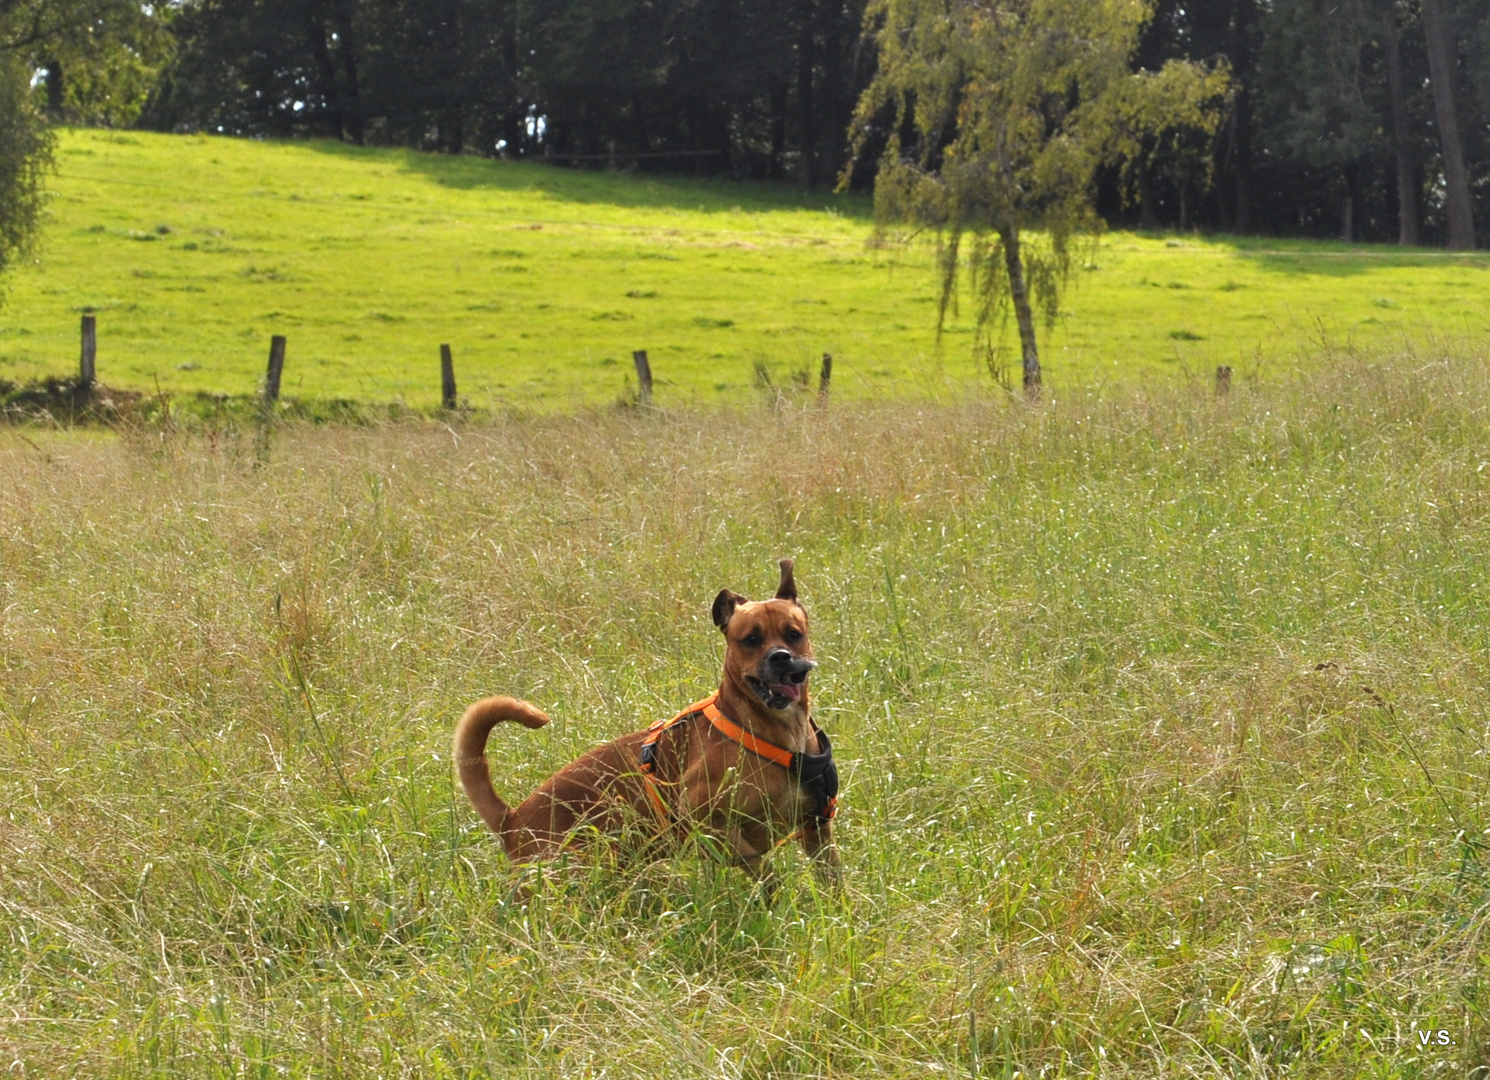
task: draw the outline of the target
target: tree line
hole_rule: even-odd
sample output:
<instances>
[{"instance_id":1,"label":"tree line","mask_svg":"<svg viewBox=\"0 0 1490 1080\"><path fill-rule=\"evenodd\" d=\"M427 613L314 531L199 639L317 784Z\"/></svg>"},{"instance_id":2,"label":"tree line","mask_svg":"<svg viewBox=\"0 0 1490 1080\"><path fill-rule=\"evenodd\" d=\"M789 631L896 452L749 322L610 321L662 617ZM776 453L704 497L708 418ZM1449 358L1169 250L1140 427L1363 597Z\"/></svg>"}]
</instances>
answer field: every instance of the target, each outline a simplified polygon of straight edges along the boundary
<instances>
[{"instance_id":1,"label":"tree line","mask_svg":"<svg viewBox=\"0 0 1490 1080\"><path fill-rule=\"evenodd\" d=\"M1157 158L1143 176L1135 218L1140 224L1196 224L1239 233L1295 234L1474 247L1476 223L1490 218L1490 1L1474 0L1159 0L1135 55L1139 66L1154 67L1167 58L1225 57L1236 89L1231 108L1206 157L1195 162Z\"/></svg>"},{"instance_id":2,"label":"tree line","mask_svg":"<svg viewBox=\"0 0 1490 1080\"><path fill-rule=\"evenodd\" d=\"M177 54L142 112L141 123L167 129L204 129L251 135L310 135L447 152L582 161L641 161L655 168L832 185L843 166L847 120L872 68L872 48L862 37L863 0L198 0L183 5L171 21Z\"/></svg>"},{"instance_id":3,"label":"tree line","mask_svg":"<svg viewBox=\"0 0 1490 1080\"><path fill-rule=\"evenodd\" d=\"M818 187L871 185L885 147L914 134L915 114L886 99L875 112L854 111L882 71L885 21L860 0L189 0L147 5L134 0L0 0L0 55L14 102L6 119L16 147L43 145L45 134L18 135L28 115L60 122L211 131L254 137L327 137L357 144L401 145L436 151L778 180ZM1124 60L1133 71L1159 72L1171 61L1201 64L1230 78L1217 124L1157 126L1091 174L1091 197L1101 217L1113 224L1472 246L1490 208L1490 0L1090 0L1140 25ZM944 18L964 5L947 0L920 13ZM1018 12L1028 3L988 0L987 10ZM953 140L947 126L915 138Z\"/></svg>"}]
</instances>

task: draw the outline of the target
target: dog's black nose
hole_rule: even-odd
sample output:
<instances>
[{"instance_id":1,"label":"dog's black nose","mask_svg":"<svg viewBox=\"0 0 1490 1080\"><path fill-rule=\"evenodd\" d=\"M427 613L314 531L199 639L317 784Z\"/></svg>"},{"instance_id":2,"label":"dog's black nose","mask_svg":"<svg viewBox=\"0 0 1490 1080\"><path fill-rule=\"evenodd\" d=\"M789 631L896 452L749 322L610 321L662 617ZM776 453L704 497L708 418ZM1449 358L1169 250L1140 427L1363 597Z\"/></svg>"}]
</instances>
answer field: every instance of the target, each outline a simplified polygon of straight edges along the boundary
<instances>
[{"instance_id":1,"label":"dog's black nose","mask_svg":"<svg viewBox=\"0 0 1490 1080\"><path fill-rule=\"evenodd\" d=\"M766 665L778 670L790 670L794 665L795 658L791 652L783 647L769 651L765 658Z\"/></svg>"},{"instance_id":2,"label":"dog's black nose","mask_svg":"<svg viewBox=\"0 0 1490 1080\"><path fill-rule=\"evenodd\" d=\"M783 648L778 648L770 651L765 658L765 663L768 670L784 675L804 675L816 667L816 662L808 659L795 656L790 650Z\"/></svg>"}]
</instances>

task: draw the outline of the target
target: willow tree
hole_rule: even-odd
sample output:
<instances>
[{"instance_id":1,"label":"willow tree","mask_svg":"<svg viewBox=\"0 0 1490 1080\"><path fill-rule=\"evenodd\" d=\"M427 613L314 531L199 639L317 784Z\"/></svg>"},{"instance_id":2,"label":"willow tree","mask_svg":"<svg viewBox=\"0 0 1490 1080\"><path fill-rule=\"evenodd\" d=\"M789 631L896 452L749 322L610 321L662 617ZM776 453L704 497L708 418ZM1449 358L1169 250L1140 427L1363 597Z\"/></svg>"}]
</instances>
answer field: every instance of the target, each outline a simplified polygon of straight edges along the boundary
<instances>
[{"instance_id":1,"label":"willow tree","mask_svg":"<svg viewBox=\"0 0 1490 1080\"><path fill-rule=\"evenodd\" d=\"M44 200L42 181L52 162L52 136L38 107L30 83L31 72L12 56L0 50L0 274L9 269L31 250L39 224Z\"/></svg>"},{"instance_id":2,"label":"willow tree","mask_svg":"<svg viewBox=\"0 0 1490 1080\"><path fill-rule=\"evenodd\" d=\"M1172 60L1159 72L1134 71L1130 63L1153 6L1144 0L871 0L865 19L878 47L878 72L858 104L852 136L857 158L877 133L889 135L876 172L875 205L880 228L932 228L940 237L941 298L939 327L954 304L964 271L977 305L980 338L985 341L994 321L1012 306L1020 338L1024 389L1037 393L1041 375L1033 309L1041 308L1048 324L1056 317L1078 236L1096 234L1101 224L1091 205L1098 166L1133 162L1167 133L1186 128L1214 134L1229 80L1225 69Z\"/></svg>"}]
</instances>

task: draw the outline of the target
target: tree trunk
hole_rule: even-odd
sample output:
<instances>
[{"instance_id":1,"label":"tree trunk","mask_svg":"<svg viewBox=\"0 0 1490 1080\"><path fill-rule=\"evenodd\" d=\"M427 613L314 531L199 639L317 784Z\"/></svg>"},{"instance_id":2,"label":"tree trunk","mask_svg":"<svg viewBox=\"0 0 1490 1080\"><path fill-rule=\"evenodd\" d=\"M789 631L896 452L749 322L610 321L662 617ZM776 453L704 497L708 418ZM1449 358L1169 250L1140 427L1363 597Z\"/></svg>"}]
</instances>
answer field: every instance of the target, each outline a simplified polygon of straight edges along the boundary
<instances>
[{"instance_id":1,"label":"tree trunk","mask_svg":"<svg viewBox=\"0 0 1490 1080\"><path fill-rule=\"evenodd\" d=\"M459 155L463 152L465 139L464 124L464 111L462 102L458 98L448 102L442 110L438 124L438 140L441 152L451 155Z\"/></svg>"},{"instance_id":2,"label":"tree trunk","mask_svg":"<svg viewBox=\"0 0 1490 1080\"><path fill-rule=\"evenodd\" d=\"M717 163L717 167L711 170L710 175L732 175L734 168L734 149L730 126L730 105L728 99L724 99L711 113L712 129L717 146L718 154L713 157L713 161Z\"/></svg>"},{"instance_id":3,"label":"tree trunk","mask_svg":"<svg viewBox=\"0 0 1490 1080\"><path fill-rule=\"evenodd\" d=\"M504 144L499 153L503 159L515 159L521 156L524 131L524 116L515 102L502 116L502 139Z\"/></svg>"},{"instance_id":4,"label":"tree trunk","mask_svg":"<svg viewBox=\"0 0 1490 1080\"><path fill-rule=\"evenodd\" d=\"M1385 19L1384 47L1393 125L1393 137L1395 153L1400 245L1413 246L1419 244L1419 191L1417 166L1409 134L1404 77L1402 67L1399 31L1394 10Z\"/></svg>"},{"instance_id":5,"label":"tree trunk","mask_svg":"<svg viewBox=\"0 0 1490 1080\"><path fill-rule=\"evenodd\" d=\"M1021 344L1023 389L1029 397L1039 396L1041 383L1041 371L1033 316L1024 271L1018 226L1011 224L1000 230L1012 303L1014 307Z\"/></svg>"},{"instance_id":6,"label":"tree trunk","mask_svg":"<svg viewBox=\"0 0 1490 1080\"><path fill-rule=\"evenodd\" d=\"M848 128L848 118L842 104L846 97L842 81L842 41L838 30L843 13L841 8L829 11L830 22L824 38L824 81L821 108L826 118L827 143L823 148L824 159L818 173L834 183L842 167L842 154L845 144L845 134Z\"/></svg>"},{"instance_id":7,"label":"tree trunk","mask_svg":"<svg viewBox=\"0 0 1490 1080\"><path fill-rule=\"evenodd\" d=\"M1443 162L1448 216L1448 247L1459 251L1474 248L1474 228L1467 174L1457 122L1453 87L1457 65L1454 47L1444 15L1442 0L1421 0L1430 73Z\"/></svg>"},{"instance_id":8,"label":"tree trunk","mask_svg":"<svg viewBox=\"0 0 1490 1080\"><path fill-rule=\"evenodd\" d=\"M640 94L633 98L630 106L631 128L633 133L634 145L642 151L649 150L651 142L647 120L648 115L645 106L645 100Z\"/></svg>"},{"instance_id":9,"label":"tree trunk","mask_svg":"<svg viewBox=\"0 0 1490 1080\"><path fill-rule=\"evenodd\" d=\"M345 78L345 97L342 110L343 122L354 143L360 146L364 144L364 126L358 79L358 58L355 45L352 12L353 0L333 0L333 9Z\"/></svg>"},{"instance_id":10,"label":"tree trunk","mask_svg":"<svg viewBox=\"0 0 1490 1080\"><path fill-rule=\"evenodd\" d=\"M1226 122L1227 129L1226 138L1217 154L1215 163L1218 181L1214 187L1221 230L1225 232L1235 232L1234 196L1220 180L1230 169L1234 163L1236 155L1236 110L1232 110Z\"/></svg>"},{"instance_id":11,"label":"tree trunk","mask_svg":"<svg viewBox=\"0 0 1490 1080\"><path fill-rule=\"evenodd\" d=\"M465 137L465 114L462 90L465 76L462 12L459 0L447 0L440 28L440 40L444 75L438 123L440 151L452 155L459 155L464 151Z\"/></svg>"},{"instance_id":12,"label":"tree trunk","mask_svg":"<svg viewBox=\"0 0 1490 1080\"><path fill-rule=\"evenodd\" d=\"M1251 214L1251 170L1253 163L1253 117L1252 86L1257 67L1256 58L1257 29L1261 16L1259 0L1234 0L1231 25L1229 54L1237 82L1237 92L1235 100L1234 155L1235 182L1234 195L1235 230L1242 235L1251 232L1254 226Z\"/></svg>"},{"instance_id":13,"label":"tree trunk","mask_svg":"<svg viewBox=\"0 0 1490 1080\"><path fill-rule=\"evenodd\" d=\"M524 137L526 120L525 107L519 91L518 50L515 5L509 5L502 37L502 53L506 79L509 89L509 96L502 117L503 139L506 145L501 152L503 157L517 158Z\"/></svg>"},{"instance_id":14,"label":"tree trunk","mask_svg":"<svg viewBox=\"0 0 1490 1080\"><path fill-rule=\"evenodd\" d=\"M688 133L689 148L695 152L692 158L694 175L705 176L705 155L699 152L707 149L708 134L706 129L707 117L707 103L698 95L690 94L685 101L685 115Z\"/></svg>"},{"instance_id":15,"label":"tree trunk","mask_svg":"<svg viewBox=\"0 0 1490 1080\"><path fill-rule=\"evenodd\" d=\"M321 92L325 106L325 126L327 137L339 140L343 138L344 127L335 67L330 51L324 14L319 5L308 6L305 18L306 34L321 86Z\"/></svg>"},{"instance_id":16,"label":"tree trunk","mask_svg":"<svg viewBox=\"0 0 1490 1080\"><path fill-rule=\"evenodd\" d=\"M804 186L811 186L814 180L814 161L817 139L817 126L813 92L813 71L815 63L815 54L813 30L813 5L810 0L805 1L801 10L802 21L798 43L798 103L800 126L799 182Z\"/></svg>"},{"instance_id":17,"label":"tree trunk","mask_svg":"<svg viewBox=\"0 0 1490 1080\"><path fill-rule=\"evenodd\" d=\"M770 146L767 174L769 179L780 179L783 174L782 156L785 146L787 119L787 106L788 86L785 80L772 74L769 78Z\"/></svg>"},{"instance_id":18,"label":"tree trunk","mask_svg":"<svg viewBox=\"0 0 1490 1080\"><path fill-rule=\"evenodd\" d=\"M57 59L50 59L45 66L45 75L47 104L46 108L50 118L54 121L60 120L63 114L65 101L64 96L64 76L61 61Z\"/></svg>"},{"instance_id":19,"label":"tree trunk","mask_svg":"<svg viewBox=\"0 0 1490 1080\"><path fill-rule=\"evenodd\" d=\"M1139 229L1146 231L1152 231L1158 229L1158 220L1152 193L1152 184L1151 179L1146 168L1141 168L1138 180L1140 196L1140 208Z\"/></svg>"},{"instance_id":20,"label":"tree trunk","mask_svg":"<svg viewBox=\"0 0 1490 1080\"><path fill-rule=\"evenodd\" d=\"M1234 197L1234 220L1236 233L1245 235L1252 231L1252 223L1250 209L1250 162L1239 158L1237 167Z\"/></svg>"}]
</instances>

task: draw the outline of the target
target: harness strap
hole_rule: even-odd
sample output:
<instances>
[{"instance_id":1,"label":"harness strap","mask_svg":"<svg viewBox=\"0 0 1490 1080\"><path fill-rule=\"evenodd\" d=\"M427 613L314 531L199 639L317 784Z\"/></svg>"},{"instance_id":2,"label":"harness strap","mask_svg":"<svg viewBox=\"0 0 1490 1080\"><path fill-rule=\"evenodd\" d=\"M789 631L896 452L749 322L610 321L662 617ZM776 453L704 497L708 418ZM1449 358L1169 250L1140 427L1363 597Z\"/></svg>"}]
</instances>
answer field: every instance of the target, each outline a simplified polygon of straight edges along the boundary
<instances>
[{"instance_id":1,"label":"harness strap","mask_svg":"<svg viewBox=\"0 0 1490 1080\"><path fill-rule=\"evenodd\" d=\"M715 693L687 707L670 719L656 721L649 726L647 736L639 751L640 773L648 796L661 827L666 828L671 821L666 803L659 791L655 777L656 745L666 731L673 726L713 705L718 698L718 690Z\"/></svg>"},{"instance_id":2,"label":"harness strap","mask_svg":"<svg viewBox=\"0 0 1490 1080\"><path fill-rule=\"evenodd\" d=\"M716 730L748 751L789 771L802 785L818 794L822 804L815 814L820 821L830 821L836 814L838 781L830 744L825 733L813 725L823 751L816 755L794 753L761 739L728 718L718 708L717 691L708 697L692 704L670 719L656 721L647 729L647 736L639 750L639 771L660 826L666 828L670 823L670 814L655 779L656 745L667 730L691 716L702 713Z\"/></svg>"},{"instance_id":3,"label":"harness strap","mask_svg":"<svg viewBox=\"0 0 1490 1080\"><path fill-rule=\"evenodd\" d=\"M666 828L670 820L667 806L658 789L656 781L651 774L651 769L644 769L641 774L647 794L652 805L660 826Z\"/></svg>"},{"instance_id":4,"label":"harness strap","mask_svg":"<svg viewBox=\"0 0 1490 1080\"><path fill-rule=\"evenodd\" d=\"M726 737L742 746L747 750L794 773L798 773L797 763L798 755L758 738L723 715L716 702L712 700L701 709L713 726Z\"/></svg>"}]
</instances>

